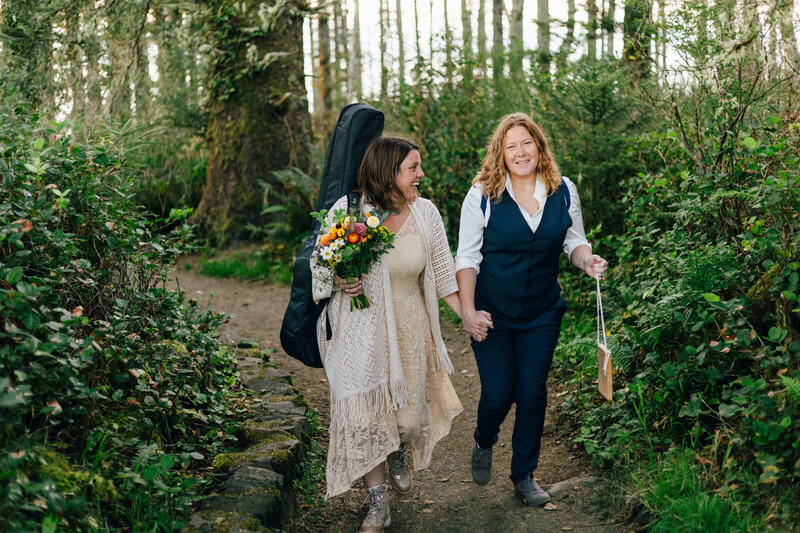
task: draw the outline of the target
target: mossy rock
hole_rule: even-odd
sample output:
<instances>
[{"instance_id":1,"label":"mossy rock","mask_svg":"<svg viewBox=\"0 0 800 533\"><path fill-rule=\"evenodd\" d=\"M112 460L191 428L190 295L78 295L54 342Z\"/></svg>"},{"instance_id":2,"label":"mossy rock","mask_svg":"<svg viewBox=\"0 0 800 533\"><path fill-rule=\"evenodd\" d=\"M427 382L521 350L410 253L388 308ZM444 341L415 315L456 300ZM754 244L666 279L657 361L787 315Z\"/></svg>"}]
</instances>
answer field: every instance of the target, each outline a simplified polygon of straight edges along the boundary
<instances>
[{"instance_id":1,"label":"mossy rock","mask_svg":"<svg viewBox=\"0 0 800 533\"><path fill-rule=\"evenodd\" d=\"M153 347L161 350L166 353L173 353L178 355L182 357L189 357L189 352L186 346L182 342L175 340L171 339L167 339L153 344Z\"/></svg>"},{"instance_id":2,"label":"mossy rock","mask_svg":"<svg viewBox=\"0 0 800 533\"><path fill-rule=\"evenodd\" d=\"M263 525L259 519L252 515L226 511L215 509L208 509L199 512L192 515L188 524L181 530L185 533L251 533L259 533L271 531Z\"/></svg>"},{"instance_id":3,"label":"mossy rock","mask_svg":"<svg viewBox=\"0 0 800 533\"><path fill-rule=\"evenodd\" d=\"M219 454L213 459L212 464L213 470L218 472L227 471L248 462L252 462L266 456L271 457L274 451L281 449L291 449L296 447L295 442L299 442L293 435L282 431L280 431L272 436L259 442L255 445L242 452L224 453ZM285 443L285 446L278 445Z\"/></svg>"},{"instance_id":4,"label":"mossy rock","mask_svg":"<svg viewBox=\"0 0 800 533\"><path fill-rule=\"evenodd\" d=\"M97 500L107 503L111 503L115 501L118 495L115 486L112 481L92 473L80 465L71 464L65 456L52 450L47 450L42 453L44 461L41 465L41 472L44 476L53 480L59 493L64 495L71 494L87 494L91 500Z\"/></svg>"}]
</instances>

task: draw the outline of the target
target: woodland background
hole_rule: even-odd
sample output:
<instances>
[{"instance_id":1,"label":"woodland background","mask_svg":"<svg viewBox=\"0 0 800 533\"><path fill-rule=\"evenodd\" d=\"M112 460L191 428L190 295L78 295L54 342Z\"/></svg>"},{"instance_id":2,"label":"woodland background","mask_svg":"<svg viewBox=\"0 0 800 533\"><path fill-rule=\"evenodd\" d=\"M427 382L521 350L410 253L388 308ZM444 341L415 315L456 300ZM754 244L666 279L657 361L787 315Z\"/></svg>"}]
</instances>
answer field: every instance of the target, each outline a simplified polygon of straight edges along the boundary
<instances>
[{"instance_id":1,"label":"woodland background","mask_svg":"<svg viewBox=\"0 0 800 533\"><path fill-rule=\"evenodd\" d=\"M594 287L565 264L562 282L570 306L554 371L561 383L563 420L578 427L578 441L615 484L608 503L617 516L639 517L652 531L796 531L800 477L800 240L798 12L793 0L568 0L564 17L552 17L549 1L449 0L378 2L375 49L362 48L359 2L97 0L3 0L0 4L0 470L0 528L7 530L178 530L199 495L215 486L205 467L215 454L235 444L234 430L246 395L231 370L231 351L214 333L224 318L164 286L170 268L180 254L245 242L259 244L255 249L200 261L207 272L289 282L291 258L308 229L325 150L339 109L352 101L367 101L386 113L388 130L413 136L420 143L426 175L421 191L438 205L455 246L461 200L480 164L489 135L505 112L526 111L545 128L563 173L577 181L590 239L612 265L604 288L616 373L615 402L601 402L595 390ZM435 31L420 30L425 9Z\"/></svg>"}]
</instances>

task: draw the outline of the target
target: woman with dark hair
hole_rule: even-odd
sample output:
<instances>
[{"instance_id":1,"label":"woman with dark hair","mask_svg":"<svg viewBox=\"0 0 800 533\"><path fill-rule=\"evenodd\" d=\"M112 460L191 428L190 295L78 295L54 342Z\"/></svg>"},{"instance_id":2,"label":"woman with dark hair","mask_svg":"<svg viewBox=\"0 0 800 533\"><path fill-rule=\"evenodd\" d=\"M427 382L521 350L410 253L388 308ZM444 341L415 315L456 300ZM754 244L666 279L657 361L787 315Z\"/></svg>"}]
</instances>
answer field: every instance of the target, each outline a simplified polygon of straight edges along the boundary
<instances>
[{"instance_id":1,"label":"woman with dark hair","mask_svg":"<svg viewBox=\"0 0 800 533\"><path fill-rule=\"evenodd\" d=\"M362 532L382 531L391 522L384 464L388 462L391 485L402 495L412 490L412 476L405 459L408 450L417 469L428 467L434 445L449 432L452 419L463 410L448 376L453 370L440 330L437 301L441 298L460 316L460 308L453 261L441 216L431 201L418 197L417 190L422 173L420 153L416 144L398 137L382 136L367 149L357 175L358 190L364 210L390 212L383 225L395 235L393 248L379 258L366 275L352 283L339 278L328 282L319 267L312 267L314 299L331 298L318 324L318 343L331 390L331 422L326 474L328 498L347 491L356 479L363 477L372 505L361 527ZM371 303L366 309L350 310L349 299L364 292ZM347 207L347 196L335 202L329 214ZM326 338L326 319L333 335Z\"/></svg>"},{"instance_id":2,"label":"woman with dark hair","mask_svg":"<svg viewBox=\"0 0 800 533\"><path fill-rule=\"evenodd\" d=\"M573 183L561 175L540 127L522 112L503 117L490 140L482 166L462 204L456 268L464 328L471 333L482 319L476 308L491 312L492 324L485 336L476 331L472 344L480 375L481 387L472 457L472 475L478 485L488 484L491 475L492 447L498 439L499 428L512 404L516 402L516 417L512 437L511 479L516 493L527 505L542 505L551 498L534 480L533 471L537 468L547 400L546 382L566 306L557 279L560 252L565 252L573 264L593 278L603 276L608 262L593 253L585 236L578 193Z\"/></svg>"}]
</instances>

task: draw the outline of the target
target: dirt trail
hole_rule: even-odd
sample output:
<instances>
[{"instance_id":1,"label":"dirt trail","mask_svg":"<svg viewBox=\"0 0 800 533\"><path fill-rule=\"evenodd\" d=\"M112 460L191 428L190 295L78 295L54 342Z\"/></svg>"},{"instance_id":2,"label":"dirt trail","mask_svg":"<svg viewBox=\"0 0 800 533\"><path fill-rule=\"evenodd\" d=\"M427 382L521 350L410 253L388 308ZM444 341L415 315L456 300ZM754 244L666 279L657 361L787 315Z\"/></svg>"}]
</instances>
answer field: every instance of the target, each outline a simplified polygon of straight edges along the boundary
<instances>
[{"instance_id":1,"label":"dirt trail","mask_svg":"<svg viewBox=\"0 0 800 533\"><path fill-rule=\"evenodd\" d=\"M514 420L513 409L503 425L494 455L494 468L491 483L481 488L472 481L469 465L480 385L475 362L466 334L445 319L442 332L455 368L453 382L465 410L454 422L451 432L435 448L430 469L414 472L415 486L411 494L401 497L391 491L392 526L387 531L402 532L552 532L562 531L583 532L630 531L632 527L607 521L590 509L593 488L584 482L565 490L566 498L554 502L558 508L554 510L526 507L515 497L508 475L511 456L511 432ZM276 364L291 373L295 382L327 426L329 411L329 393L324 370L307 367L282 353L279 341L279 328L289 295L289 287L200 276L187 266L194 262L190 258L180 264L175 273L179 286L189 297L212 303L213 308L228 315L230 320L223 330L223 337L233 343L243 339L254 339L261 347L275 350L271 357ZM557 402L551 385L548 412L537 479L545 487L561 481L597 474L588 467L584 456L569 446L567 428L555 424L554 406ZM358 482L353 490L324 504L305 507L289 527L289 532L356 532L366 511L363 486ZM325 449L326 441L323 436L319 442ZM319 486L321 496L325 487Z\"/></svg>"}]
</instances>

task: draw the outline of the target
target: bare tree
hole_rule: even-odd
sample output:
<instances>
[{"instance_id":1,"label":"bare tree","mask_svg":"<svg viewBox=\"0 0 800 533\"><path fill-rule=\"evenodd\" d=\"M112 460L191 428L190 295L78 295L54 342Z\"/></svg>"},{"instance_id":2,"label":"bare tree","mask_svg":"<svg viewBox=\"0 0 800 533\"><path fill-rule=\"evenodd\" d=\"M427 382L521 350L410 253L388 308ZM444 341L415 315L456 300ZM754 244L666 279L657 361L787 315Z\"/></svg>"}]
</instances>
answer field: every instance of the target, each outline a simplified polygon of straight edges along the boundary
<instances>
[{"instance_id":1,"label":"bare tree","mask_svg":"<svg viewBox=\"0 0 800 533\"><path fill-rule=\"evenodd\" d=\"M615 0L608 0L608 7L607 14L604 20L605 20L604 28L606 32L606 47L605 54L608 56L614 56L614 50L615 26L616 9Z\"/></svg>"},{"instance_id":2,"label":"bare tree","mask_svg":"<svg viewBox=\"0 0 800 533\"><path fill-rule=\"evenodd\" d=\"M388 0L380 0L379 18L380 32L380 42L379 46L380 56L380 96L381 100L385 100L388 95L388 76L389 74L386 42L388 35Z\"/></svg>"},{"instance_id":3,"label":"bare tree","mask_svg":"<svg viewBox=\"0 0 800 533\"><path fill-rule=\"evenodd\" d=\"M473 48L472 39L473 41L471 18L471 0L461 0L461 19L462 27L463 49L462 53L465 67L465 79L470 80L472 77L472 66Z\"/></svg>"},{"instance_id":4,"label":"bare tree","mask_svg":"<svg viewBox=\"0 0 800 533\"><path fill-rule=\"evenodd\" d=\"M324 5L326 6L320 11L318 21L318 81L320 92L320 107L315 109L321 121L323 137L329 137L331 125L329 118L332 109L331 98L331 48L328 5Z\"/></svg>"},{"instance_id":5,"label":"bare tree","mask_svg":"<svg viewBox=\"0 0 800 533\"><path fill-rule=\"evenodd\" d=\"M492 45L493 67L493 77L496 86L504 75L504 54L503 31L503 0L493 0L493 17L492 21L493 27L493 41Z\"/></svg>"},{"instance_id":6,"label":"bare tree","mask_svg":"<svg viewBox=\"0 0 800 533\"><path fill-rule=\"evenodd\" d=\"M587 56L590 62L594 62L597 57L597 32L598 12L596 0L587 0Z\"/></svg>"},{"instance_id":7,"label":"bare tree","mask_svg":"<svg viewBox=\"0 0 800 533\"><path fill-rule=\"evenodd\" d=\"M486 40L486 21L485 4L487 0L477 0L478 4L477 35L477 57L480 68L484 78L486 74L487 53Z\"/></svg>"},{"instance_id":8,"label":"bare tree","mask_svg":"<svg viewBox=\"0 0 800 533\"><path fill-rule=\"evenodd\" d=\"M549 70L550 56L550 33L549 10L549 0L538 0L537 21L537 34L538 60L542 67Z\"/></svg>"},{"instance_id":9,"label":"bare tree","mask_svg":"<svg viewBox=\"0 0 800 533\"><path fill-rule=\"evenodd\" d=\"M453 61L452 56L453 50L452 33L452 29L449 23L448 8L448 0L443 0L445 32L445 44L446 62L445 67L447 74L448 81L452 81L453 65Z\"/></svg>"},{"instance_id":10,"label":"bare tree","mask_svg":"<svg viewBox=\"0 0 800 533\"><path fill-rule=\"evenodd\" d=\"M399 67L398 72L398 86L402 86L405 82L405 66L404 43L404 36L402 22L402 13L401 0L396 0L396 21L398 40L398 63Z\"/></svg>"},{"instance_id":11,"label":"bare tree","mask_svg":"<svg viewBox=\"0 0 800 533\"><path fill-rule=\"evenodd\" d=\"M354 16L351 34L351 41L348 75L349 99L362 100L362 73L361 62L362 56L360 38L360 21L359 4L358 0L353 0Z\"/></svg>"},{"instance_id":12,"label":"bare tree","mask_svg":"<svg viewBox=\"0 0 800 533\"><path fill-rule=\"evenodd\" d=\"M795 4L795 0L781 0L778 13L780 20L780 30L784 57L786 62L794 68L798 68L799 64L798 59L799 55L794 23Z\"/></svg>"},{"instance_id":13,"label":"bare tree","mask_svg":"<svg viewBox=\"0 0 800 533\"><path fill-rule=\"evenodd\" d=\"M519 79L524 75L522 62L523 58L523 35L522 31L523 23L523 14L524 0L513 0L509 23L510 31L510 71L512 77Z\"/></svg>"},{"instance_id":14,"label":"bare tree","mask_svg":"<svg viewBox=\"0 0 800 533\"><path fill-rule=\"evenodd\" d=\"M422 55L420 37L419 21L418 4L418 0L414 0L414 8L415 30L416 59L415 68L415 81L419 82L421 77L422 59Z\"/></svg>"},{"instance_id":15,"label":"bare tree","mask_svg":"<svg viewBox=\"0 0 800 533\"><path fill-rule=\"evenodd\" d=\"M575 41L574 31L575 27L575 15L576 11L575 0L567 0L567 6L566 35L560 46L557 60L560 67L564 65L573 45Z\"/></svg>"},{"instance_id":16,"label":"bare tree","mask_svg":"<svg viewBox=\"0 0 800 533\"><path fill-rule=\"evenodd\" d=\"M349 57L347 40L347 24L346 11L343 7L343 2L339 0L333 3L334 23L335 61L334 63L335 79L333 85L336 90L337 95L347 95L346 86L348 82L346 74L348 71L348 59Z\"/></svg>"}]
</instances>

